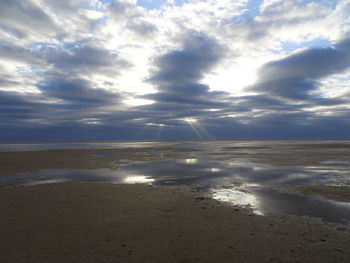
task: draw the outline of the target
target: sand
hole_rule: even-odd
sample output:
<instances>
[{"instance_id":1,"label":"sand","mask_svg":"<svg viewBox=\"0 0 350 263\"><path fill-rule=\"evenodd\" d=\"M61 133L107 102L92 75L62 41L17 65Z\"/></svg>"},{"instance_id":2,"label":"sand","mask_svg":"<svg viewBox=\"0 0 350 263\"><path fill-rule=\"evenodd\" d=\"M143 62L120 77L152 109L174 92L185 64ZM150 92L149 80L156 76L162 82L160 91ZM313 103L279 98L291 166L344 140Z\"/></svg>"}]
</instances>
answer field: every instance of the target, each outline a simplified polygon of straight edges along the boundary
<instances>
[{"instance_id":1,"label":"sand","mask_svg":"<svg viewBox=\"0 0 350 263\"><path fill-rule=\"evenodd\" d=\"M308 218L286 217L263 217L252 214L249 210L221 204L213 200L196 196L185 189L164 187L160 188L144 185L118 185L103 183L63 183L24 187L0 188L0 216L1 220L0 231L0 262L157 262L347 262L350 257L350 234L342 233L317 221Z\"/></svg>"},{"instance_id":2,"label":"sand","mask_svg":"<svg viewBox=\"0 0 350 263\"><path fill-rule=\"evenodd\" d=\"M350 232L341 232L339 226L326 224L315 219L290 216L257 216L248 209L225 204L191 193L189 189L178 187L154 187L147 185L120 185L105 183L84 183L73 182L21 187L0 187L0 262L166 262L332 262L349 262L350 254ZM113 162L123 158L133 161L158 159L154 156L136 154L155 150L154 147L134 149L73 150L28 152L0 152L0 174L25 173L51 168L72 168L83 169L110 168ZM166 152L161 158L170 158L179 150L172 148L157 148L156 150ZM326 189L310 189L305 194L326 194ZM95 155L103 153L117 153L119 155L99 157ZM323 158L311 156L308 160L318 162ZM346 191L342 195L343 200L349 200Z\"/></svg>"},{"instance_id":3,"label":"sand","mask_svg":"<svg viewBox=\"0 0 350 263\"><path fill-rule=\"evenodd\" d=\"M323 184L320 183L315 185L294 187L292 190L300 193L304 195L309 195L320 196L325 198L331 200L342 202L346 202L350 203L350 186L349 182L346 182L342 184L344 185L330 185L325 183Z\"/></svg>"},{"instance_id":4,"label":"sand","mask_svg":"<svg viewBox=\"0 0 350 263\"><path fill-rule=\"evenodd\" d=\"M68 168L79 169L111 168L111 163L126 158L131 161L135 160L140 161L146 161L159 160L159 156L155 155L137 155L139 154L152 151L156 152L163 151L166 153L162 155L162 159L173 157L175 153L194 151L193 149L187 149L185 148L179 149L171 147L144 147L140 148L107 149L64 150L42 151L5 152L0 152L0 158L1 162L0 169L0 174L32 172L42 169ZM108 156L99 156L99 154L106 154ZM117 154L109 156L107 154Z\"/></svg>"}]
</instances>

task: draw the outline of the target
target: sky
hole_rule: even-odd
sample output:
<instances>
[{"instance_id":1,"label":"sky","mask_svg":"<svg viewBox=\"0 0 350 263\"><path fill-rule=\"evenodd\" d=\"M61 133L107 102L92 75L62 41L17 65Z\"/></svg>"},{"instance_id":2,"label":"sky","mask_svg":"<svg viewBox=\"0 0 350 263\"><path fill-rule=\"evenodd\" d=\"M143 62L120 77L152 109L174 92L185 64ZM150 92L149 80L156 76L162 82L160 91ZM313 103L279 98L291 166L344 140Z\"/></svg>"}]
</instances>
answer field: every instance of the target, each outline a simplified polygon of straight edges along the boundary
<instances>
[{"instance_id":1,"label":"sky","mask_svg":"<svg viewBox=\"0 0 350 263\"><path fill-rule=\"evenodd\" d=\"M0 142L126 140L189 140L350 138L350 0L146 0L0 0Z\"/></svg>"}]
</instances>

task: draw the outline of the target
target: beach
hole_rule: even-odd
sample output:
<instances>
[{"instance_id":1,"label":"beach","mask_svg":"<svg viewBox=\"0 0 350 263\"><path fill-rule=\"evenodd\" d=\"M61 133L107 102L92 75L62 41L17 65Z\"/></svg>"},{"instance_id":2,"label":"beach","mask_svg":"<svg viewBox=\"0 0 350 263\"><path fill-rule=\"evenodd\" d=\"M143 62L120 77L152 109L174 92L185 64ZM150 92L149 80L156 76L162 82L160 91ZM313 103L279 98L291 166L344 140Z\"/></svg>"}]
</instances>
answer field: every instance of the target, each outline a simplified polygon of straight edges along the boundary
<instances>
[{"instance_id":1,"label":"beach","mask_svg":"<svg viewBox=\"0 0 350 263\"><path fill-rule=\"evenodd\" d=\"M342 233L324 225L318 221L306 218L288 217L264 217L255 215L245 209L224 205L216 201L194 195L183 189L173 188L160 188L144 185L116 185L105 183L64 183L60 184L50 184L20 188L4 188L0 190L1 216L1 262L347 262L350 256L350 238L348 233Z\"/></svg>"},{"instance_id":2,"label":"beach","mask_svg":"<svg viewBox=\"0 0 350 263\"><path fill-rule=\"evenodd\" d=\"M350 0L73 0L0 0L0 263L288 263L350 263Z\"/></svg>"},{"instance_id":3,"label":"beach","mask_svg":"<svg viewBox=\"0 0 350 263\"><path fill-rule=\"evenodd\" d=\"M1 174L7 174L0 190L0 248L0 262L347 262L350 257L350 233L346 227L336 223L324 222L319 218L286 214L268 214L264 216L258 215L250 206L241 206L212 199L209 195L185 185L156 186L157 178L144 184L124 183L105 180L97 181L94 176L87 181L81 180L71 181L64 177L66 181L58 183L47 183L45 177L38 177L35 172L42 171L39 175L44 175L56 170L65 169L81 173L114 167L116 173L124 173L125 157L132 166L147 163L154 166L161 158L164 163L184 155L185 167L195 167L193 153L200 151L189 147L175 148L162 146L157 148L99 149L1 152ZM319 184L298 189L306 195L324 195L336 200L349 201L346 187L342 185L339 198L339 190ZM27 176L34 185L26 186L7 179L19 175L23 177ZM217 174L220 168L211 169L209 174ZM309 151L307 155L317 162L316 154L311 156Z\"/></svg>"}]
</instances>

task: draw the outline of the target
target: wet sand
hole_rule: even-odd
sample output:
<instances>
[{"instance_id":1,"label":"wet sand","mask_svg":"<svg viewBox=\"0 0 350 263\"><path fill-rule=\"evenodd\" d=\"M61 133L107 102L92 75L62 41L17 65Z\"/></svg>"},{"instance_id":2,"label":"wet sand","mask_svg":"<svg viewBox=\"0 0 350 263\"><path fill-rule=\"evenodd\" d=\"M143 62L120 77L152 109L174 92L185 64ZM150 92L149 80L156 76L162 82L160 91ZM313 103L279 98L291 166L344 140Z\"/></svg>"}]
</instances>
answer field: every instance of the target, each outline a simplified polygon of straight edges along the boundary
<instances>
[{"instance_id":1,"label":"wet sand","mask_svg":"<svg viewBox=\"0 0 350 263\"><path fill-rule=\"evenodd\" d=\"M350 255L350 232L341 232L338 226L323 223L316 219L291 216L257 216L248 209L227 205L198 195L183 187L154 187L147 185L119 185L107 183L83 183L76 182L39 185L27 187L0 187L0 262L237 262L348 262ZM110 168L113 162L126 158L130 161L158 160L160 156L137 154L152 151L163 151L162 158L171 158L180 150L173 148L132 148L128 149L73 150L24 152L0 152L0 174L24 173L51 168L70 168L83 169ZM321 194L320 189L304 194ZM185 152L192 149L180 149ZM106 154L101 157L95 154ZM322 158L316 158L317 163Z\"/></svg>"},{"instance_id":2,"label":"wet sand","mask_svg":"<svg viewBox=\"0 0 350 263\"><path fill-rule=\"evenodd\" d=\"M309 195L320 196L325 198L331 200L342 202L350 202L350 186L349 182L347 182L342 185L335 185L319 184L308 186L302 186L296 187L292 190L298 192L304 195Z\"/></svg>"},{"instance_id":3,"label":"wet sand","mask_svg":"<svg viewBox=\"0 0 350 263\"><path fill-rule=\"evenodd\" d=\"M106 149L63 150L43 151L4 152L0 152L0 158L1 162L0 169L0 174L6 174L30 172L37 171L41 169L57 169L62 168L85 169L110 168L112 162L118 161L126 158L131 161L145 161L158 160L160 156L154 155L147 155L141 156L136 154L154 151L155 152L164 151L162 158L172 157L175 153L182 152L194 151L194 149L180 149L168 147L157 148L151 147L145 147L141 148Z\"/></svg>"},{"instance_id":4,"label":"wet sand","mask_svg":"<svg viewBox=\"0 0 350 263\"><path fill-rule=\"evenodd\" d=\"M103 183L63 183L24 187L0 188L0 216L1 220L0 231L0 262L219 262L348 262L350 255L350 235L336 230L310 218L284 217L265 217L254 215L248 210L221 204L213 200L199 197L183 188L160 188L144 185L118 185Z\"/></svg>"}]
</instances>

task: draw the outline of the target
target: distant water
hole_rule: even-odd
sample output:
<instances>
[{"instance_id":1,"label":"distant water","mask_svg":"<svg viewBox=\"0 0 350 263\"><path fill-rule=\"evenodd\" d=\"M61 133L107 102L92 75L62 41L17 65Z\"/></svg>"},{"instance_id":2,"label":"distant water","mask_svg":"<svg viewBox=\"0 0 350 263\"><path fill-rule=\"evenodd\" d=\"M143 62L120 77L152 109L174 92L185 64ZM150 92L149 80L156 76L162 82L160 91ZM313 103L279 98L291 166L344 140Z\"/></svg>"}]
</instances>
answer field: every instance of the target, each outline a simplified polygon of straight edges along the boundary
<instances>
[{"instance_id":1,"label":"distant water","mask_svg":"<svg viewBox=\"0 0 350 263\"><path fill-rule=\"evenodd\" d=\"M68 143L0 143L0 152L32 151L62 150L96 149L130 148L157 147L162 147L166 146L175 147L191 147L201 149L214 149L228 146L237 147L271 146L275 145L314 144L350 144L350 140L292 140L260 141L242 141L237 141L122 141L100 142L90 142Z\"/></svg>"},{"instance_id":2,"label":"distant water","mask_svg":"<svg viewBox=\"0 0 350 263\"><path fill-rule=\"evenodd\" d=\"M103 154L95 154L95 158L115 158L112 169L81 170L69 169L50 169L31 173L11 175L0 175L0 185L30 185L70 181L99 181L117 183L146 183L158 186L174 186L183 185L190 186L193 190L205 193L218 200L244 206L249 206L258 214L288 214L318 217L326 221L349 224L350 220L350 203L333 201L322 197L301 195L294 191L294 187L318 184L342 186L348 186L350 192L350 140L303 140L301 141L198 141L150 142L119 142L48 144L0 144L0 151L29 151L74 149L149 148L153 148L130 153L133 157L152 156L160 159L145 160L141 158L137 161L133 158L119 158L120 152ZM171 157L165 157L168 150L156 150L162 147L193 149L193 151L178 151Z\"/></svg>"},{"instance_id":3,"label":"distant water","mask_svg":"<svg viewBox=\"0 0 350 263\"><path fill-rule=\"evenodd\" d=\"M10 143L0 144L0 152L6 152L29 151L37 151L60 150L69 150L90 149L100 149L123 148L130 148L153 147L159 147L164 143L160 142L82 142L80 143Z\"/></svg>"}]
</instances>

